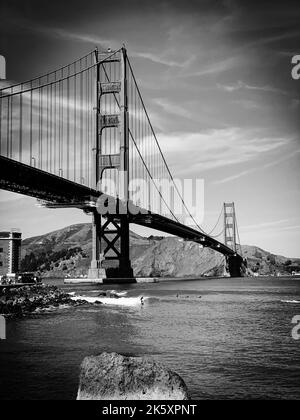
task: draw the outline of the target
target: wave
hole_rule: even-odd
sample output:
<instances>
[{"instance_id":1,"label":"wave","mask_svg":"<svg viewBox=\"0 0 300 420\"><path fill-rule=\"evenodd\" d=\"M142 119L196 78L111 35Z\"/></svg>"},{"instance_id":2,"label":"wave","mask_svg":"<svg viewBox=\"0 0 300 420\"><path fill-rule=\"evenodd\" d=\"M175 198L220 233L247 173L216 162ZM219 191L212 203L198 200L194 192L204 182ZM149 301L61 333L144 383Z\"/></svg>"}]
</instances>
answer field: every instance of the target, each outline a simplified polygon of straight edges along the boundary
<instances>
[{"instance_id":1,"label":"wave","mask_svg":"<svg viewBox=\"0 0 300 420\"><path fill-rule=\"evenodd\" d=\"M67 309L71 308L71 305L65 304L60 304L57 306L52 305L42 308L37 308L32 312L36 313L53 312L64 309Z\"/></svg>"},{"instance_id":2,"label":"wave","mask_svg":"<svg viewBox=\"0 0 300 420\"><path fill-rule=\"evenodd\" d=\"M285 303L300 304L300 301L296 300L281 300L281 302Z\"/></svg>"},{"instance_id":3,"label":"wave","mask_svg":"<svg viewBox=\"0 0 300 420\"><path fill-rule=\"evenodd\" d=\"M75 296L71 296L71 299L75 301L78 300L83 300L89 303L100 303L108 305L129 306L140 306L141 304L141 298L140 296L136 297L124 297L116 298L102 297L98 297L84 296L79 295ZM144 301L148 298L144 297Z\"/></svg>"},{"instance_id":4,"label":"wave","mask_svg":"<svg viewBox=\"0 0 300 420\"><path fill-rule=\"evenodd\" d=\"M105 290L98 288L99 289L92 290L88 290L88 293L110 293L115 294L119 296L123 296L127 295L128 292L127 291L117 290ZM71 292L68 294L72 295L75 295L76 292Z\"/></svg>"}]
</instances>

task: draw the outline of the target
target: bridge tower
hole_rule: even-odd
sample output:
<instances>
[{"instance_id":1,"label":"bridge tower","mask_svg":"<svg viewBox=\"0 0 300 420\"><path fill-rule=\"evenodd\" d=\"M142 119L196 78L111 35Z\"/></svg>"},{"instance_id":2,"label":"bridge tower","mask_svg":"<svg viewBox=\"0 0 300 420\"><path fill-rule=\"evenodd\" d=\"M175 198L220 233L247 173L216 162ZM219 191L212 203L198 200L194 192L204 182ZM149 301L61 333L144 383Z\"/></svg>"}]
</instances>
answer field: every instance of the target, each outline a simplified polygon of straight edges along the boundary
<instances>
[{"instance_id":1,"label":"bridge tower","mask_svg":"<svg viewBox=\"0 0 300 420\"><path fill-rule=\"evenodd\" d=\"M92 260L88 275L89 278L129 278L133 277L133 271L131 266L129 250L129 216L127 212L129 196L128 188L129 178L129 134L128 115L127 58L126 50L123 46L118 55L110 53L102 54L95 50L95 58L97 65L96 77L97 87L96 97L97 101L96 110L97 114L96 123L96 139L93 151L93 177L96 190L101 191L101 182L104 171L108 169L118 169L120 192L116 202L116 214L106 214L105 219L99 210L98 205L93 211L92 238ZM113 127L119 127L119 154L102 154L102 138L104 131ZM100 65L113 62L120 62L120 80L100 80ZM120 94L119 114L107 114L101 107L101 98L105 95L116 95Z\"/></svg>"},{"instance_id":2,"label":"bridge tower","mask_svg":"<svg viewBox=\"0 0 300 420\"><path fill-rule=\"evenodd\" d=\"M232 249L236 252L237 251L236 242L236 224L235 207L234 202L230 203L224 203L224 241L225 245Z\"/></svg>"},{"instance_id":3,"label":"bridge tower","mask_svg":"<svg viewBox=\"0 0 300 420\"><path fill-rule=\"evenodd\" d=\"M243 259L237 252L237 228L235 208L234 202L229 203L224 203L224 242L226 246L234 251L234 254L226 256L227 268L229 272L231 277L239 277L243 275L243 267L245 263Z\"/></svg>"}]
</instances>

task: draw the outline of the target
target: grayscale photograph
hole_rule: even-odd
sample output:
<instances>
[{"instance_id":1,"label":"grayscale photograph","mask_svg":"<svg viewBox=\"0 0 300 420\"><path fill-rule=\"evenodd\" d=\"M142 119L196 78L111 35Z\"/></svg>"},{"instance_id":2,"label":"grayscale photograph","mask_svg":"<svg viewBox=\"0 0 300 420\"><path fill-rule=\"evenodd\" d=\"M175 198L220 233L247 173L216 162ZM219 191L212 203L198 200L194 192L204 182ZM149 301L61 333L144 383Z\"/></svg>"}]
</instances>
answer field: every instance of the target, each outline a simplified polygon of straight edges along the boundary
<instances>
[{"instance_id":1,"label":"grayscale photograph","mask_svg":"<svg viewBox=\"0 0 300 420\"><path fill-rule=\"evenodd\" d=\"M300 84L300 1L182 0L88 0L84 1L0 0L0 400L97 400L99 405L82 410L82 415L139 417L183 415L199 418L204 400L300 400Z\"/></svg>"}]
</instances>

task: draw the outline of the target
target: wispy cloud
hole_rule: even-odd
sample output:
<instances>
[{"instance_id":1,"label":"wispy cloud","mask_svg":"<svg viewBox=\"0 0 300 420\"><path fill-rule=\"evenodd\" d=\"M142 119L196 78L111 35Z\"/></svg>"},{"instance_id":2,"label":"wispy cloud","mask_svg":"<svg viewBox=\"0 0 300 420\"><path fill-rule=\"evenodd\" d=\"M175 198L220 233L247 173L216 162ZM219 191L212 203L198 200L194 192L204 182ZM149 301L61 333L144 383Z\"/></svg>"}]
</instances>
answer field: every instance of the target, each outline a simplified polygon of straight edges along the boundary
<instances>
[{"instance_id":1,"label":"wispy cloud","mask_svg":"<svg viewBox=\"0 0 300 420\"><path fill-rule=\"evenodd\" d=\"M65 40L87 43L100 46L105 49L109 47L116 49L120 48L122 43L121 40L103 37L96 34L71 31L62 28L46 26L24 20L19 20L19 25L33 31L41 33L49 37L59 38ZM159 52L149 52L132 47L130 51L130 56L149 60L155 63L162 64L166 66L182 68L186 68L194 61L195 57L189 56L186 58L178 58L178 51L177 52L172 48L159 49ZM175 55L178 59L174 60Z\"/></svg>"},{"instance_id":2,"label":"wispy cloud","mask_svg":"<svg viewBox=\"0 0 300 420\"><path fill-rule=\"evenodd\" d=\"M291 233L296 233L300 228L300 224L290 224L287 226L280 226L287 223L291 223L291 219L284 219L282 220L260 223L244 226L239 226L239 230L243 236L248 235L258 235L262 236L277 235L280 233L288 232Z\"/></svg>"},{"instance_id":3,"label":"wispy cloud","mask_svg":"<svg viewBox=\"0 0 300 420\"><path fill-rule=\"evenodd\" d=\"M213 184L222 184L227 183L233 180L238 179L244 176L250 174L248 173L252 173L256 170L254 169L248 169L250 170L246 170L233 175L219 180L213 182Z\"/></svg>"},{"instance_id":4,"label":"wispy cloud","mask_svg":"<svg viewBox=\"0 0 300 420\"><path fill-rule=\"evenodd\" d=\"M268 45L273 43L290 39L294 39L300 36L300 31L298 30L287 30L286 32L281 34L275 35L271 35L267 37L262 37L248 43L243 47L247 48L256 47L261 46Z\"/></svg>"},{"instance_id":5,"label":"wispy cloud","mask_svg":"<svg viewBox=\"0 0 300 420\"><path fill-rule=\"evenodd\" d=\"M292 153L280 158L281 159L274 160L270 162L263 165L260 165L256 167L240 172L231 176L214 181L213 184L217 184L215 185L227 183L236 179L238 179L244 176L258 171L261 170L275 166L280 163L290 159L298 156L300 152L300 148Z\"/></svg>"},{"instance_id":6,"label":"wispy cloud","mask_svg":"<svg viewBox=\"0 0 300 420\"><path fill-rule=\"evenodd\" d=\"M293 226L282 227L277 230L281 231L295 231L300 229L300 225L291 225Z\"/></svg>"},{"instance_id":7,"label":"wispy cloud","mask_svg":"<svg viewBox=\"0 0 300 420\"><path fill-rule=\"evenodd\" d=\"M72 32L59 28L55 28L39 27L39 30L49 35L59 37L63 39L89 43L96 45L104 45L108 47L112 47L114 46L117 48L121 46L114 40L103 38L96 35L90 34L84 34Z\"/></svg>"},{"instance_id":8,"label":"wispy cloud","mask_svg":"<svg viewBox=\"0 0 300 420\"><path fill-rule=\"evenodd\" d=\"M240 55L235 55L237 56L233 56L226 58L222 59L224 60L215 61L201 68L198 71L192 72L188 74L183 74L181 75L185 77L198 76L204 76L208 75L221 73L232 69L237 67L240 66L245 59L246 58Z\"/></svg>"},{"instance_id":9,"label":"wispy cloud","mask_svg":"<svg viewBox=\"0 0 300 420\"><path fill-rule=\"evenodd\" d=\"M259 222L261 223L247 225L241 226L240 225L239 230L244 231L248 231L248 230L252 232L255 228L255 230L259 230L265 228L272 228L276 226L281 225L283 224L292 221L289 219L280 219L280 220L264 222Z\"/></svg>"},{"instance_id":10,"label":"wispy cloud","mask_svg":"<svg viewBox=\"0 0 300 420\"><path fill-rule=\"evenodd\" d=\"M238 81L238 82L231 85L217 84L217 87L226 91L227 92L234 92L241 89L259 91L275 93L283 94L284 95L288 95L288 91L287 93L286 91L269 85L261 86L250 85L241 81Z\"/></svg>"},{"instance_id":11,"label":"wispy cloud","mask_svg":"<svg viewBox=\"0 0 300 420\"><path fill-rule=\"evenodd\" d=\"M247 99L241 99L237 100L231 102L247 110L251 110L266 109L266 105L263 106L263 105L256 101Z\"/></svg>"},{"instance_id":12,"label":"wispy cloud","mask_svg":"<svg viewBox=\"0 0 300 420\"><path fill-rule=\"evenodd\" d=\"M43 25L24 19L19 18L14 21L19 26L31 31L40 33L52 38L59 38L65 40L69 40L103 46L105 48L111 47L114 48L119 48L120 44L116 40L103 37L94 34L82 33L67 30L62 28L50 26Z\"/></svg>"},{"instance_id":13,"label":"wispy cloud","mask_svg":"<svg viewBox=\"0 0 300 420\"><path fill-rule=\"evenodd\" d=\"M162 108L164 112L174 115L190 119L194 118L191 114L187 109L187 108L176 104L164 98L155 98L154 100L153 98L154 105L155 104Z\"/></svg>"},{"instance_id":14,"label":"wispy cloud","mask_svg":"<svg viewBox=\"0 0 300 420\"><path fill-rule=\"evenodd\" d=\"M186 133L160 134L159 139L163 150L168 158L176 165L178 173L181 173L187 169L182 167L182 161L189 161L188 170L197 172L210 169L251 161L259 157L263 154L279 148L290 143L293 138L285 137L265 137L257 130L243 129L235 127L231 128L210 130L198 133Z\"/></svg>"},{"instance_id":15,"label":"wispy cloud","mask_svg":"<svg viewBox=\"0 0 300 420\"><path fill-rule=\"evenodd\" d=\"M168 56L168 50L167 50L160 54L147 52L139 51L135 50L131 50L129 54L133 57L142 58L152 61L152 62L161 64L172 67L185 68L189 66L193 61L195 57L191 57L188 59L183 59L176 61L172 58Z\"/></svg>"},{"instance_id":16,"label":"wispy cloud","mask_svg":"<svg viewBox=\"0 0 300 420\"><path fill-rule=\"evenodd\" d=\"M275 166L280 163L284 161L288 160L292 158L298 157L299 153L300 153L300 149L298 149L287 155L276 160L274 160L264 165L263 164L263 168L269 168Z\"/></svg>"}]
</instances>

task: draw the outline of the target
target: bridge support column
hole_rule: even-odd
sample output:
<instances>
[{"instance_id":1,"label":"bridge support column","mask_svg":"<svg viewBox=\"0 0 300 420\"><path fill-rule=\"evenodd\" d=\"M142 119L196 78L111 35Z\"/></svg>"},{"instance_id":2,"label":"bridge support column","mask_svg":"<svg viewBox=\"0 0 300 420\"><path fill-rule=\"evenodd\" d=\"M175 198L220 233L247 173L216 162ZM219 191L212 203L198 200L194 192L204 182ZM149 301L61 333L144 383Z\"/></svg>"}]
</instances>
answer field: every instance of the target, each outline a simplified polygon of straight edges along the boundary
<instances>
[{"instance_id":1,"label":"bridge support column","mask_svg":"<svg viewBox=\"0 0 300 420\"><path fill-rule=\"evenodd\" d=\"M131 266L129 240L129 224L127 215L120 215L118 222L111 217L108 217L102 228L102 232L103 238L107 245L104 251L104 257L106 261L104 264L107 266L106 271L107 277L122 278L133 278L133 271ZM119 244L116 249L115 244ZM110 225L112 228L108 229Z\"/></svg>"},{"instance_id":2,"label":"bridge support column","mask_svg":"<svg viewBox=\"0 0 300 420\"><path fill-rule=\"evenodd\" d=\"M101 245L101 215L95 211L93 212L92 235L92 257L91 264L90 268L88 272L88 278L96 279L101 278L106 278L106 273L104 268L102 268L102 264Z\"/></svg>"},{"instance_id":3,"label":"bridge support column","mask_svg":"<svg viewBox=\"0 0 300 420\"><path fill-rule=\"evenodd\" d=\"M231 255L226 257L227 266L228 272L229 270L230 277L240 277L244 276L246 267L245 262L241 256L237 255Z\"/></svg>"},{"instance_id":4,"label":"bridge support column","mask_svg":"<svg viewBox=\"0 0 300 420\"><path fill-rule=\"evenodd\" d=\"M117 221L113 216L107 216L105 221L101 221L101 215L96 212L93 214L92 239L92 257L91 266L88 273L88 278L96 279L99 278L133 278L133 272L130 259L129 238L129 224L127 215L121 215Z\"/></svg>"}]
</instances>

